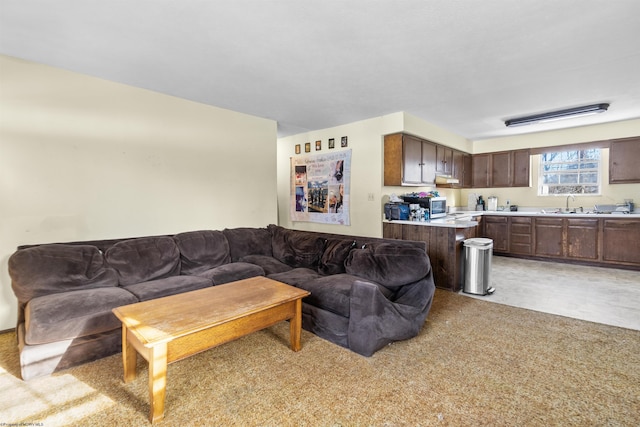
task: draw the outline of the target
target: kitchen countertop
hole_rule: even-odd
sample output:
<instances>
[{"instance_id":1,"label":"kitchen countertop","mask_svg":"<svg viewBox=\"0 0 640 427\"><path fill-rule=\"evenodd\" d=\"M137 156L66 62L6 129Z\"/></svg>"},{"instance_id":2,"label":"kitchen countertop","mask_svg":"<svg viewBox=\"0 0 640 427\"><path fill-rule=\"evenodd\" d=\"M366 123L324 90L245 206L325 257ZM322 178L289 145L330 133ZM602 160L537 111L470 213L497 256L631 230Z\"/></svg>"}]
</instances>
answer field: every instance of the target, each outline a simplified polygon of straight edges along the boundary
<instances>
[{"instance_id":1,"label":"kitchen countertop","mask_svg":"<svg viewBox=\"0 0 640 427\"><path fill-rule=\"evenodd\" d=\"M455 216L449 216L444 218L440 218L423 221L395 220L383 220L383 222L388 223L393 223L410 225L423 226L441 227L452 228L468 228L475 227L479 224L477 221L467 220L470 216L466 216L466 215L457 220Z\"/></svg>"},{"instance_id":2,"label":"kitchen countertop","mask_svg":"<svg viewBox=\"0 0 640 427\"><path fill-rule=\"evenodd\" d=\"M587 217L589 218L598 217L621 219L628 218L640 218L640 213L636 211L634 213L628 214L620 212L612 213L605 213L583 212L573 213L553 212L553 209L539 209L530 211L526 210L513 211L456 211L451 215L460 215L483 216L495 215L500 216L529 216L552 217Z\"/></svg>"},{"instance_id":3,"label":"kitchen countertop","mask_svg":"<svg viewBox=\"0 0 640 427\"><path fill-rule=\"evenodd\" d=\"M594 213L585 212L581 213L541 212L545 209L541 209L535 208L538 210L500 211L466 211L456 210L443 218L433 219L425 221L395 220L382 220L386 223L392 223L421 226L443 227L460 229L469 228L477 226L480 222L471 220L473 217L484 216L525 216L548 217L588 218L600 218L623 219L632 218L636 219L640 218L640 212L637 211L631 214L621 213Z\"/></svg>"}]
</instances>

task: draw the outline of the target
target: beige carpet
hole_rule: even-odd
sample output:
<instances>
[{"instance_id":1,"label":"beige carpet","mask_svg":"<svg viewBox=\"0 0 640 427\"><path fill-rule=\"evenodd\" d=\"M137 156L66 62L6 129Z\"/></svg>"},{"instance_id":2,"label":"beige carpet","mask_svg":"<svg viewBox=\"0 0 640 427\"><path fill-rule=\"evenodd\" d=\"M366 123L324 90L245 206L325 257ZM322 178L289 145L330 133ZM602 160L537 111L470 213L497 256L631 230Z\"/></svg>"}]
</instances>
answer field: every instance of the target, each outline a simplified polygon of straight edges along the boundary
<instances>
[{"instance_id":1,"label":"beige carpet","mask_svg":"<svg viewBox=\"0 0 640 427\"><path fill-rule=\"evenodd\" d=\"M415 339L390 345L367 359L303 331L303 349L297 354L288 349L288 325L284 323L169 366L165 426L464 426L636 426L640 424L640 332L486 302L438 289L431 314L421 334ZM147 367L140 361L138 379L126 385L121 381L121 358L117 355L50 376L25 382L21 382L13 333L0 334L0 423L36 423L45 427L68 425L95 426L148 426Z\"/></svg>"}]
</instances>

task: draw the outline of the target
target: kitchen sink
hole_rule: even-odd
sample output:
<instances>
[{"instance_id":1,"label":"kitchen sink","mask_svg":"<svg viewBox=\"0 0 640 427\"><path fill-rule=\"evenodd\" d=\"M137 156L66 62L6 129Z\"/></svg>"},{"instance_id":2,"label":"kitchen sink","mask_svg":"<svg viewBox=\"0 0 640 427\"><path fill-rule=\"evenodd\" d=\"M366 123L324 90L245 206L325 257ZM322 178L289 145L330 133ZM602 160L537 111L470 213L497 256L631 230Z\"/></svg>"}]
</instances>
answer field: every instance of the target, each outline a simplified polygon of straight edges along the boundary
<instances>
[{"instance_id":1,"label":"kitchen sink","mask_svg":"<svg viewBox=\"0 0 640 427\"><path fill-rule=\"evenodd\" d=\"M567 211L563 209L550 209L546 210L542 209L539 213L544 214L566 215L579 214L593 214L597 212L589 211L579 211L575 209L570 209L572 210Z\"/></svg>"}]
</instances>

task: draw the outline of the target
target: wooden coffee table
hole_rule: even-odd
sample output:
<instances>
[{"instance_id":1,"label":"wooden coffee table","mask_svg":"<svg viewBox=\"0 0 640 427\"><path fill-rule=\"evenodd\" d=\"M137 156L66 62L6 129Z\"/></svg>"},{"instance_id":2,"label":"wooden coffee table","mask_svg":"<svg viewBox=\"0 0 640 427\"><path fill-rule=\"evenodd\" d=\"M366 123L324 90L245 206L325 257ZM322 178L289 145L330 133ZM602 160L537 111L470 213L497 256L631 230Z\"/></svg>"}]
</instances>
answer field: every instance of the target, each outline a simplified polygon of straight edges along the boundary
<instances>
[{"instance_id":1,"label":"wooden coffee table","mask_svg":"<svg viewBox=\"0 0 640 427\"><path fill-rule=\"evenodd\" d=\"M177 361L285 320L290 320L290 342L293 352L301 349L301 301L309 292L263 277L255 277L239 281L115 308L113 312L122 321L122 350L125 382L131 382L136 376L136 351L149 363L150 419L152 423L163 419L166 388L167 364Z\"/></svg>"}]
</instances>

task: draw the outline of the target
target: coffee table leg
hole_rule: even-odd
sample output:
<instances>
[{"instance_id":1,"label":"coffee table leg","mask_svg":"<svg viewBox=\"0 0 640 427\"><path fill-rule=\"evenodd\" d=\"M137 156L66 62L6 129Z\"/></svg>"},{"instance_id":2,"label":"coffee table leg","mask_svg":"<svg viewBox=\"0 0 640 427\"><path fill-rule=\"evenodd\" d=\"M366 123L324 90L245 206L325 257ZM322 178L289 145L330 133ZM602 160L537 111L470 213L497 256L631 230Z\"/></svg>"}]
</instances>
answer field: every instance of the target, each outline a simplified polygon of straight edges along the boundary
<instances>
[{"instance_id":1,"label":"coffee table leg","mask_svg":"<svg viewBox=\"0 0 640 427\"><path fill-rule=\"evenodd\" d=\"M167 343L157 345L150 349L149 366L149 387L150 409L150 420L152 423L164 419L164 408L166 389L167 359Z\"/></svg>"},{"instance_id":2,"label":"coffee table leg","mask_svg":"<svg viewBox=\"0 0 640 427\"><path fill-rule=\"evenodd\" d=\"M301 329L302 317L301 312L302 302L300 298L295 301L295 313L294 317L290 321L290 332L291 350L298 352L301 348Z\"/></svg>"},{"instance_id":3,"label":"coffee table leg","mask_svg":"<svg viewBox=\"0 0 640 427\"><path fill-rule=\"evenodd\" d=\"M129 382L136 378L136 360L137 354L135 349L129 340L127 335L128 335L127 327L123 323L122 334L122 353L123 357L124 379L124 383Z\"/></svg>"}]
</instances>

